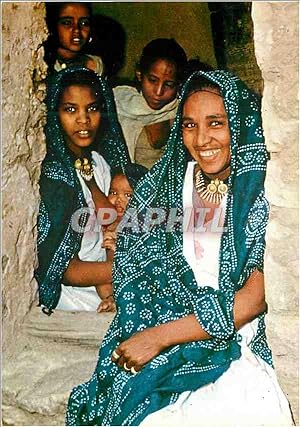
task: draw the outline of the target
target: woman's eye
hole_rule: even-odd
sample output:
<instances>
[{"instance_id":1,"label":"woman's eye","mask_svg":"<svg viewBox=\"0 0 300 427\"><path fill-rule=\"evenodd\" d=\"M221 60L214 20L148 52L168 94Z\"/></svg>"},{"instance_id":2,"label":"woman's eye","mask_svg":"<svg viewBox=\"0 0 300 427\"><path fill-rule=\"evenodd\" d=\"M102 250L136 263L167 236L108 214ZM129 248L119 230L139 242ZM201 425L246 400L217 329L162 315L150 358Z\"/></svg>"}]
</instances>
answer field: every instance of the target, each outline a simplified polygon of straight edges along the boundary
<instances>
[{"instance_id":1,"label":"woman's eye","mask_svg":"<svg viewBox=\"0 0 300 427\"><path fill-rule=\"evenodd\" d=\"M183 123L182 126L183 129L192 129L196 127L195 123L189 122L185 123Z\"/></svg>"},{"instance_id":2,"label":"woman's eye","mask_svg":"<svg viewBox=\"0 0 300 427\"><path fill-rule=\"evenodd\" d=\"M116 196L117 194L117 192L112 190L110 190L109 192L109 196L110 195Z\"/></svg>"},{"instance_id":3,"label":"woman's eye","mask_svg":"<svg viewBox=\"0 0 300 427\"><path fill-rule=\"evenodd\" d=\"M132 197L132 193L125 193L125 196L130 200Z\"/></svg>"},{"instance_id":4,"label":"woman's eye","mask_svg":"<svg viewBox=\"0 0 300 427\"><path fill-rule=\"evenodd\" d=\"M79 21L79 26L82 27L86 26L90 26L90 20L87 18L83 19Z\"/></svg>"},{"instance_id":5,"label":"woman's eye","mask_svg":"<svg viewBox=\"0 0 300 427\"><path fill-rule=\"evenodd\" d=\"M59 22L59 24L63 25L68 26L72 25L72 20L70 19L60 19Z\"/></svg>"},{"instance_id":6,"label":"woman's eye","mask_svg":"<svg viewBox=\"0 0 300 427\"><path fill-rule=\"evenodd\" d=\"M88 112L95 112L99 111L99 109L98 105L93 105L92 107L91 105L88 109Z\"/></svg>"},{"instance_id":7,"label":"woman's eye","mask_svg":"<svg viewBox=\"0 0 300 427\"><path fill-rule=\"evenodd\" d=\"M213 120L215 121L210 122L210 126L215 127L223 125L223 122L217 120Z\"/></svg>"},{"instance_id":8,"label":"woman's eye","mask_svg":"<svg viewBox=\"0 0 300 427\"><path fill-rule=\"evenodd\" d=\"M70 107L66 107L65 110L67 112L72 113L76 111L75 107L69 106Z\"/></svg>"},{"instance_id":9,"label":"woman's eye","mask_svg":"<svg viewBox=\"0 0 300 427\"><path fill-rule=\"evenodd\" d=\"M167 88L174 89L176 86L176 84L172 82L169 82L165 83L165 85Z\"/></svg>"},{"instance_id":10,"label":"woman's eye","mask_svg":"<svg viewBox=\"0 0 300 427\"><path fill-rule=\"evenodd\" d=\"M157 80L151 77L148 77L148 81L151 83L155 83L156 81Z\"/></svg>"}]
</instances>

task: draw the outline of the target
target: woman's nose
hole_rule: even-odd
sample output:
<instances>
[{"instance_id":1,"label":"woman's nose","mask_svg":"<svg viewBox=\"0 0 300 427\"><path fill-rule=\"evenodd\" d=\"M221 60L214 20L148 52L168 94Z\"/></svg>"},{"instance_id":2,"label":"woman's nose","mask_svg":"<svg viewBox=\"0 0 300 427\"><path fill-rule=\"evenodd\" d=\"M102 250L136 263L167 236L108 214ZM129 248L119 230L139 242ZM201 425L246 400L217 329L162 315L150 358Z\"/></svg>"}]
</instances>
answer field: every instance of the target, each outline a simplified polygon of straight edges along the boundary
<instances>
[{"instance_id":1,"label":"woman's nose","mask_svg":"<svg viewBox=\"0 0 300 427\"><path fill-rule=\"evenodd\" d=\"M116 202L119 204L122 203L123 199L122 195L118 194L117 194L116 198Z\"/></svg>"},{"instance_id":2,"label":"woman's nose","mask_svg":"<svg viewBox=\"0 0 300 427\"><path fill-rule=\"evenodd\" d=\"M211 141L211 137L210 136L206 129L200 127L200 129L198 126L198 130L194 143L199 147L205 146L207 144Z\"/></svg>"},{"instance_id":3,"label":"woman's nose","mask_svg":"<svg viewBox=\"0 0 300 427\"><path fill-rule=\"evenodd\" d=\"M79 22L74 22L72 30L73 30L73 33L79 34L80 28Z\"/></svg>"},{"instance_id":4,"label":"woman's nose","mask_svg":"<svg viewBox=\"0 0 300 427\"><path fill-rule=\"evenodd\" d=\"M163 90L163 85L161 84L157 84L155 87L155 94L158 96L162 96L164 91Z\"/></svg>"},{"instance_id":5,"label":"woman's nose","mask_svg":"<svg viewBox=\"0 0 300 427\"><path fill-rule=\"evenodd\" d=\"M81 123L85 123L89 122L90 118L88 112L87 112L83 110L84 111L79 111L77 117L77 122Z\"/></svg>"}]
</instances>

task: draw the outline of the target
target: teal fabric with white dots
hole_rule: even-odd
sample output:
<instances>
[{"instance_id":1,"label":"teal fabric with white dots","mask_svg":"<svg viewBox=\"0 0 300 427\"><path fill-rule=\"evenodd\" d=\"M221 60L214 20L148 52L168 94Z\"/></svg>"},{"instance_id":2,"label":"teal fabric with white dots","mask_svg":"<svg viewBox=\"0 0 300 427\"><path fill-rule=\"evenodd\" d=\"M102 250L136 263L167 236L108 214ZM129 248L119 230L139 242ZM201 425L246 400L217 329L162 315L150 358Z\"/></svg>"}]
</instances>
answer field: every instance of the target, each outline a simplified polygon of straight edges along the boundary
<instances>
[{"instance_id":1,"label":"teal fabric with white dots","mask_svg":"<svg viewBox=\"0 0 300 427\"><path fill-rule=\"evenodd\" d=\"M261 126L260 105L257 99L236 76L224 71L195 72L182 87L178 112L173 125L165 154L137 185L134 195L127 210L124 221L136 218L135 227L125 228L119 233L114 265L114 291L117 304L117 313L102 343L95 372L89 381L74 388L69 399L66 419L67 425L137 425L148 415L176 401L181 392L196 389L217 379L227 370L231 362L240 357L240 335L235 331L233 319L234 293L241 288L254 270L262 271L265 243L265 233L269 209L264 194L264 181L268 157ZM165 222L150 229L144 226L150 208L162 208L180 217L183 209L182 193L187 161L187 153L182 141L181 116L184 96L191 81L199 74L218 84L221 90L229 120L231 136L231 167L225 224L227 231L222 234L219 264L219 290L215 290L209 285L199 289L192 271L183 254L183 236L180 224L168 231ZM210 340L189 343L169 348L151 361L135 376L126 372L111 361L111 353L121 343L137 331L184 317L193 312L200 324L212 336ZM252 343L252 350L271 365L272 361L264 330L264 315L260 315L258 333Z\"/></svg>"}]
</instances>

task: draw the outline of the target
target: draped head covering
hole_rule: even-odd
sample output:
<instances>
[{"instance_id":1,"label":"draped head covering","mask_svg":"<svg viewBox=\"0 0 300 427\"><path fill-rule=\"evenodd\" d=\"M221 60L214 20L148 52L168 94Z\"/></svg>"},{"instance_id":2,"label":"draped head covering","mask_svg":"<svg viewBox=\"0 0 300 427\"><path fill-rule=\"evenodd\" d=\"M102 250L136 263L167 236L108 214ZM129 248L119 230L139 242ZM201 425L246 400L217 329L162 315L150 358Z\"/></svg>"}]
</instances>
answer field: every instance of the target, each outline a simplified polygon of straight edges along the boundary
<instances>
[{"instance_id":1,"label":"draped head covering","mask_svg":"<svg viewBox=\"0 0 300 427\"><path fill-rule=\"evenodd\" d=\"M117 305L117 313L102 343L96 368L91 380L73 389L69 401L66 420L68 425L138 425L147 415L175 402L181 392L196 389L217 379L228 369L232 360L240 358L240 337L234 326L233 309L234 295L244 284L254 270L262 271L265 242L264 238L268 215L268 204L264 196L264 180L268 158L261 125L260 108L258 100L237 77L225 71L195 72L184 84L180 97L178 112L173 125L165 154L138 183L124 217L125 225L118 235L113 274L114 293ZM213 289L208 282L206 287L198 287L192 271L183 254L183 234L180 222L183 212L183 187L187 165L186 149L183 144L181 124L182 111L185 97L195 78L202 75L219 86L228 117L231 136L231 172L228 183L229 187L226 214L219 256L219 290ZM212 338L206 340L177 345L167 349L144 366L136 376L126 372L111 361L111 352L122 342L138 331L187 316L193 312L201 326ZM260 315L258 331L251 345L251 349L271 365L271 354L267 344L264 329L264 315ZM165 220L150 222L151 214L157 212L157 208L166 212Z\"/></svg>"},{"instance_id":2,"label":"draped head covering","mask_svg":"<svg viewBox=\"0 0 300 427\"><path fill-rule=\"evenodd\" d=\"M136 163L129 163L117 168L112 168L111 171L111 178L113 179L115 176L120 175L124 175L127 179L132 190L134 190L138 182L148 171L148 169L142 165L140 165Z\"/></svg>"},{"instance_id":3,"label":"draped head covering","mask_svg":"<svg viewBox=\"0 0 300 427\"><path fill-rule=\"evenodd\" d=\"M38 220L38 257L39 265L35 273L39 288L39 300L45 313L50 314L57 305L60 297L61 289L61 280L70 260L79 252L83 234L73 230L71 223L71 217L79 209L86 206L84 195L74 167L75 156L66 146L63 133L58 114L58 105L61 94L71 81L78 85L88 85L93 88L97 98L102 101L100 130L99 137L91 148L103 156L110 166L116 167L125 164L129 161L128 151L118 122L112 93L106 82L92 71L81 67L75 67L66 69L49 77L47 83L47 94L46 98L47 112L47 121L45 127L47 153L42 165L41 177L39 182L41 199Z\"/></svg>"}]
</instances>

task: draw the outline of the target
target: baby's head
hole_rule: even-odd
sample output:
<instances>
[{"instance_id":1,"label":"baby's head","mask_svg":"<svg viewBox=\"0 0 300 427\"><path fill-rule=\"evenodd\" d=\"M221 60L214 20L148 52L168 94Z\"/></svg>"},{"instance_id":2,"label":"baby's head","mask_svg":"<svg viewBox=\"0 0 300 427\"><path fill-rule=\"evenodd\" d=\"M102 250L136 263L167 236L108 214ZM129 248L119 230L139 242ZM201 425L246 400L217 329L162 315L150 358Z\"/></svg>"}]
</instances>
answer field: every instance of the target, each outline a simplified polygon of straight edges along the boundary
<instances>
[{"instance_id":1,"label":"baby's head","mask_svg":"<svg viewBox=\"0 0 300 427\"><path fill-rule=\"evenodd\" d=\"M122 217L131 198L134 190L137 183L148 171L144 166L137 164L129 163L122 167L118 168L112 170L112 176L110 188L108 198L111 204L115 206L117 213L118 218Z\"/></svg>"}]
</instances>

